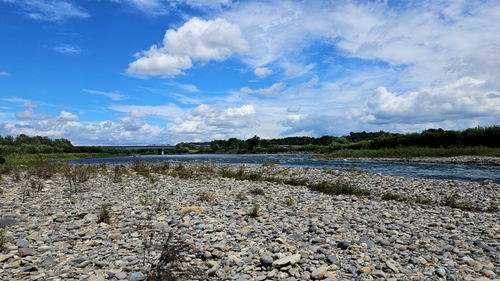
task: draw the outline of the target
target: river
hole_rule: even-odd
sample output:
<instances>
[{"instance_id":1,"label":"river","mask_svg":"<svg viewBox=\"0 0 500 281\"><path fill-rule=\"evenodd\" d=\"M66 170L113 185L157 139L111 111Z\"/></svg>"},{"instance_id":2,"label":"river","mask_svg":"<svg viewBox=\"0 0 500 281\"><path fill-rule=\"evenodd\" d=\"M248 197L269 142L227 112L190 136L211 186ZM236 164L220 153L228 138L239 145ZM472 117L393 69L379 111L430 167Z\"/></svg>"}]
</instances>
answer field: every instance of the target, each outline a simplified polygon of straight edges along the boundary
<instances>
[{"instance_id":1,"label":"river","mask_svg":"<svg viewBox=\"0 0 500 281\"><path fill-rule=\"evenodd\" d=\"M352 159L337 159L331 160L310 158L310 155L298 154L210 154L190 155L149 155L121 157L99 158L77 160L67 161L71 164L94 164L107 163L111 165L125 164L129 164L135 161L143 161L147 163L176 162L198 163L205 162L209 162L221 164L237 164L260 165L264 163L275 163L280 166L291 167L325 168L329 169L352 170L361 170L367 172L396 176L421 178L448 179L466 181L483 181L489 179L496 183L500 183L500 166L451 164L412 162L370 160Z\"/></svg>"}]
</instances>

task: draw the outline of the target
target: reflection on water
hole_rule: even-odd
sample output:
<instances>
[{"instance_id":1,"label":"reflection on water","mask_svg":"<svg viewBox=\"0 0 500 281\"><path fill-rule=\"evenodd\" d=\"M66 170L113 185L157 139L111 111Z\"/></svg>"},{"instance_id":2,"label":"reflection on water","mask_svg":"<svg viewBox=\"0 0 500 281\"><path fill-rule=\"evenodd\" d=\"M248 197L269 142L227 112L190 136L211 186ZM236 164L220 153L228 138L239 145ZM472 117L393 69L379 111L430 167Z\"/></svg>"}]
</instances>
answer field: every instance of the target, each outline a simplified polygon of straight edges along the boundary
<instances>
[{"instance_id":1,"label":"reflection on water","mask_svg":"<svg viewBox=\"0 0 500 281\"><path fill-rule=\"evenodd\" d=\"M143 161L147 163L159 163L167 161L196 163L207 162L226 164L238 164L261 165L264 163L275 163L281 166L291 167L327 168L330 169L359 169L367 172L398 176L409 177L443 179L451 179L469 181L482 181L490 179L497 183L500 183L500 167L496 166L470 165L429 163L400 162L394 161L360 160L346 160L342 159L330 160L309 158L309 155L299 154L205 154L201 155L148 155L133 157L119 157L88 159L68 161L68 163L77 164L97 164L105 162L112 165L127 164L137 161Z\"/></svg>"}]
</instances>

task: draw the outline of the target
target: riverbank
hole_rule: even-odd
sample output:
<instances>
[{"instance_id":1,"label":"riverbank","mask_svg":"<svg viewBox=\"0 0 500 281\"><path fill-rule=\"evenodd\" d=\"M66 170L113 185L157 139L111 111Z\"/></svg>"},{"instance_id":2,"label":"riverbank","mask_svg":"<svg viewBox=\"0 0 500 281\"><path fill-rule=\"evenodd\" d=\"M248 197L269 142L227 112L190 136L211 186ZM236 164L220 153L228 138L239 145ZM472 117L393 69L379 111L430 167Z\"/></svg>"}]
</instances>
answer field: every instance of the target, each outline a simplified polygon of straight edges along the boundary
<instances>
[{"instance_id":1,"label":"riverbank","mask_svg":"<svg viewBox=\"0 0 500 281\"><path fill-rule=\"evenodd\" d=\"M400 158L402 157L390 158L346 158L349 159L366 159L382 161L393 161L408 162L431 163L453 164L472 165L481 165L496 166L500 166L500 157L478 156L454 156L452 157L418 157Z\"/></svg>"},{"instance_id":2,"label":"riverbank","mask_svg":"<svg viewBox=\"0 0 500 281\"><path fill-rule=\"evenodd\" d=\"M68 174L56 174L46 181L26 176L2 175L1 216L16 218L20 223L5 230L5 248L0 255L0 280L141 280L149 266L147 261L158 255L166 232L172 230L175 238L192 248L182 259L183 267L200 269L208 275L209 280L441 280L500 280L500 214L496 208L500 203L500 185L487 181L483 183L391 177L357 171L336 171L320 169L286 168L275 166L225 166L204 163L194 166L181 164L177 166L153 165L102 166L98 172L85 181L68 181ZM284 184L288 178L310 183L342 182L370 191L370 195L364 196L322 194L306 187ZM262 181L239 180L220 176L238 174L261 175ZM472 208L451 208L444 203L451 197L458 207L468 206ZM150 236L154 245L149 255L145 252ZM389 194L396 200L386 200Z\"/></svg>"}]
</instances>

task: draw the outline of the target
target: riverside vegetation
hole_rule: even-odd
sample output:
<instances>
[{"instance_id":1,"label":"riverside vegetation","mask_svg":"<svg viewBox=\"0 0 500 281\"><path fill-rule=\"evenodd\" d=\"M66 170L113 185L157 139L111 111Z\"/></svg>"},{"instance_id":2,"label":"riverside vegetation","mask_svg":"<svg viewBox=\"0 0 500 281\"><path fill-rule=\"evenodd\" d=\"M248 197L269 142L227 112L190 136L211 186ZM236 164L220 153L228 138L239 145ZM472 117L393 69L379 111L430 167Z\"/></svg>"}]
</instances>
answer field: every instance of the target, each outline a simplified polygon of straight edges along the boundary
<instances>
[{"instance_id":1,"label":"riverside vegetation","mask_svg":"<svg viewBox=\"0 0 500 281\"><path fill-rule=\"evenodd\" d=\"M403 178L366 173L360 170L344 171L321 169L286 168L270 163L260 166L173 163L169 162L150 164L138 161L128 165L70 165L58 162L51 164L40 159L35 166L5 164L1 166L1 216L18 220L19 224L4 229L1 234L0 275L1 280L25 279L31 280L159 280L423 280L499 280L500 240L499 185L489 181L481 183Z\"/></svg>"}]
</instances>

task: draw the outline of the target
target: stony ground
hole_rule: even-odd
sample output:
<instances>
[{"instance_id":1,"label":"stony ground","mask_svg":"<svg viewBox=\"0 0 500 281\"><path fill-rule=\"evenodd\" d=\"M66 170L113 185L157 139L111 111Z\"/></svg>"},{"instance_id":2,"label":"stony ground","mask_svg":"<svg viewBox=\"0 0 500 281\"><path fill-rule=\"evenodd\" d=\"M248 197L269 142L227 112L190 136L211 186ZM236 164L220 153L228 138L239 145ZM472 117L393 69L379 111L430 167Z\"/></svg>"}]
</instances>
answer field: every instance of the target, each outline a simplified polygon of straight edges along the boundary
<instances>
[{"instance_id":1,"label":"stony ground","mask_svg":"<svg viewBox=\"0 0 500 281\"><path fill-rule=\"evenodd\" d=\"M68 178L59 173L46 180L24 176L2 175L0 202L0 217L16 218L20 224L4 228L5 247L0 254L0 280L144 280L148 270L155 261L169 231L173 233L175 239L192 248L181 257L181 267L201 269L208 280L500 280L500 214L497 207L500 203L500 185L490 182L476 183L383 176L356 171L329 171L325 170L245 166L245 172L258 172L278 178L301 178L313 182L341 180L372 191L370 196L327 195L313 191L303 186L293 186L271 181L243 181L207 174L194 178L174 176L172 172L138 174L127 167L128 172L117 178L110 166L108 173L98 173L85 182L70 186ZM442 206L447 198L453 198L469 207L465 209ZM384 193L406 197L410 201L381 200ZM98 222L105 218L103 210L109 210L110 222ZM199 167L191 171L208 169ZM153 246L147 251L150 241Z\"/></svg>"}]
</instances>

